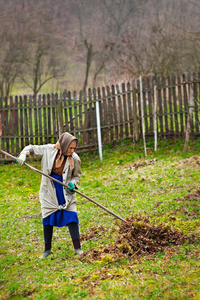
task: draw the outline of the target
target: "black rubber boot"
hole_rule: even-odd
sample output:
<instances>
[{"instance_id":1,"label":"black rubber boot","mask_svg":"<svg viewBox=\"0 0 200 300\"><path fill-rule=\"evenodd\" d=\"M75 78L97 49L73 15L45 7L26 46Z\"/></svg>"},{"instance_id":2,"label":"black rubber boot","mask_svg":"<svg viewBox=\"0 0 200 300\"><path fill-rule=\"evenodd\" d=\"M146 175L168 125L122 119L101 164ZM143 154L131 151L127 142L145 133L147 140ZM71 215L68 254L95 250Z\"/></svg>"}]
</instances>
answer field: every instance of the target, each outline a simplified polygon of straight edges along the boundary
<instances>
[{"instance_id":1,"label":"black rubber boot","mask_svg":"<svg viewBox=\"0 0 200 300\"><path fill-rule=\"evenodd\" d=\"M47 257L50 253L51 255L51 248L53 232L53 226L49 225L43 225L44 243L45 241L45 249L42 255L38 258L41 258L39 259Z\"/></svg>"},{"instance_id":2,"label":"black rubber boot","mask_svg":"<svg viewBox=\"0 0 200 300\"><path fill-rule=\"evenodd\" d=\"M77 223L73 222L72 222L68 224L68 226L72 240L75 251L75 255L81 255L83 252L81 248L80 240L79 225Z\"/></svg>"},{"instance_id":3,"label":"black rubber boot","mask_svg":"<svg viewBox=\"0 0 200 300\"><path fill-rule=\"evenodd\" d=\"M43 253L39 258L41 259L46 257L51 254L51 249L44 251Z\"/></svg>"},{"instance_id":4,"label":"black rubber boot","mask_svg":"<svg viewBox=\"0 0 200 300\"><path fill-rule=\"evenodd\" d=\"M83 254L83 250L81 249L75 249L75 255L79 255Z\"/></svg>"}]
</instances>

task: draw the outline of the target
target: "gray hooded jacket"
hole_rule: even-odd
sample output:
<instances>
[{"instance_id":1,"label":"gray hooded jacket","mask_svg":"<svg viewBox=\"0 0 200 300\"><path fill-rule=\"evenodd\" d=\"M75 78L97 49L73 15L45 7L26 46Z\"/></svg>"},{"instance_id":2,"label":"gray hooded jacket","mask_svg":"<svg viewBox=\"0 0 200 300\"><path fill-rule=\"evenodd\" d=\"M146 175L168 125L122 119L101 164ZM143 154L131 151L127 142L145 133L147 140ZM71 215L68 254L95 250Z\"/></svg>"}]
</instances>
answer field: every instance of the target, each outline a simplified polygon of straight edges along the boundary
<instances>
[{"instance_id":1,"label":"gray hooded jacket","mask_svg":"<svg viewBox=\"0 0 200 300\"><path fill-rule=\"evenodd\" d=\"M64 195L66 203L63 205L59 206L53 181L43 175L42 177L39 195L40 200L41 204L42 216L44 218L50 215L58 210L64 209L70 211L76 211L76 198L75 194L70 194L64 187ZM45 145L29 145L24 148L21 153L25 153L27 155L34 153L35 155L42 156L41 167L42 172L50 176L53 165L58 149L54 148L55 144L47 144ZM72 156L74 160L74 169L70 171L70 165L67 157L67 159L63 171L62 178L63 176L63 183L67 185L70 181L74 184L77 189L79 180L80 182L81 172L80 166L81 162L79 156L75 153L73 153Z\"/></svg>"}]
</instances>

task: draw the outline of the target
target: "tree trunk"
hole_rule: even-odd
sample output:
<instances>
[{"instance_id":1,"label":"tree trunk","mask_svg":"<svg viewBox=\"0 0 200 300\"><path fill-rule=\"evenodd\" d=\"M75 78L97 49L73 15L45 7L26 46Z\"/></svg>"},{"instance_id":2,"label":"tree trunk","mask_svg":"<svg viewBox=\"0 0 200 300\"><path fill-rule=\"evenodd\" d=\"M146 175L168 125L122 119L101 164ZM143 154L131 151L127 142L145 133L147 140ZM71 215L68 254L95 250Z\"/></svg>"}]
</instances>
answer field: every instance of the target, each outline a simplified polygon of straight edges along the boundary
<instances>
[{"instance_id":1,"label":"tree trunk","mask_svg":"<svg viewBox=\"0 0 200 300\"><path fill-rule=\"evenodd\" d=\"M39 75L40 69L40 65L41 61L42 53L39 53L37 57L37 59L34 72L34 85L33 90L35 98L37 97L38 89L38 82L40 79L40 73Z\"/></svg>"},{"instance_id":2,"label":"tree trunk","mask_svg":"<svg viewBox=\"0 0 200 300\"><path fill-rule=\"evenodd\" d=\"M84 42L87 49L87 55L86 68L86 72L84 85L83 90L86 90L88 83L89 72L90 70L93 54L93 47L91 42L88 46L87 40L84 41L86 42Z\"/></svg>"},{"instance_id":3,"label":"tree trunk","mask_svg":"<svg viewBox=\"0 0 200 300\"><path fill-rule=\"evenodd\" d=\"M95 89L96 85L96 80L98 75L102 70L104 68L105 62L102 62L101 66L100 67L95 73L93 80L93 86Z\"/></svg>"}]
</instances>

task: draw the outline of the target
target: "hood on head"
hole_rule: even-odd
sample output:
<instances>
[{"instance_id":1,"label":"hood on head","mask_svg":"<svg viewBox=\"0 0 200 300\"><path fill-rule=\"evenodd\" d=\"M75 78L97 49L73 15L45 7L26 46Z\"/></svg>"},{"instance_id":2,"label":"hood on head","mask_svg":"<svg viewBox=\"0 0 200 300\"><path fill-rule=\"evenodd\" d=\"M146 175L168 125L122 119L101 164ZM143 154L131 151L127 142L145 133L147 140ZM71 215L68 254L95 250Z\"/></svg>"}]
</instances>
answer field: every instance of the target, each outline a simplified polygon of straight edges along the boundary
<instances>
[{"instance_id":1,"label":"hood on head","mask_svg":"<svg viewBox=\"0 0 200 300\"><path fill-rule=\"evenodd\" d=\"M66 132L64 133L60 136L60 137L58 141L60 143L60 147L63 154L66 154L69 146L71 143L71 142L75 141L78 142L78 139L74 137L74 136L67 132Z\"/></svg>"}]
</instances>

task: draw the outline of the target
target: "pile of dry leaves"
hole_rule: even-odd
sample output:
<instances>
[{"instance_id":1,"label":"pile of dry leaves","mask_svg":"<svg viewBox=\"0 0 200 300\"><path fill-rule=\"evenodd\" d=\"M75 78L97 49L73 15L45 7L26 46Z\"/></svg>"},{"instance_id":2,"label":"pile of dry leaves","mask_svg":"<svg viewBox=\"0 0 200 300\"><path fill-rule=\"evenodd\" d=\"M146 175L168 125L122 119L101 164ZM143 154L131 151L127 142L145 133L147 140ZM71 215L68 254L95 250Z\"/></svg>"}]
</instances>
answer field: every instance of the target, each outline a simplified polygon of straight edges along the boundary
<instances>
[{"instance_id":1,"label":"pile of dry leaves","mask_svg":"<svg viewBox=\"0 0 200 300\"><path fill-rule=\"evenodd\" d=\"M193 156L187 159L183 160L183 163L186 164L196 165L200 165L200 157L196 155Z\"/></svg>"},{"instance_id":2,"label":"pile of dry leaves","mask_svg":"<svg viewBox=\"0 0 200 300\"><path fill-rule=\"evenodd\" d=\"M192 193L186 195L180 198L181 197L178 197L174 200L179 201L200 201L200 189L198 189Z\"/></svg>"},{"instance_id":3,"label":"pile of dry leaves","mask_svg":"<svg viewBox=\"0 0 200 300\"><path fill-rule=\"evenodd\" d=\"M149 219L138 215L133 215L124 222L121 223L116 241L106 246L101 246L97 249L92 249L82 254L81 257L82 260L86 260L91 262L95 260L103 260L112 261L127 257L132 258L136 256L140 257L155 253L159 251L163 251L165 247L172 245L181 245L184 241L190 242L194 242L196 236L191 236L189 237L185 235L180 231L174 230L167 225L163 224L155 225L150 224ZM86 241L89 237L85 235L82 240L86 239ZM94 234L94 230L90 231Z\"/></svg>"},{"instance_id":4,"label":"pile of dry leaves","mask_svg":"<svg viewBox=\"0 0 200 300\"><path fill-rule=\"evenodd\" d=\"M141 167L143 167L147 165L155 164L157 161L156 157L155 159L154 159L143 161L135 162L132 166L132 164L127 166L125 169L125 170L129 170L134 171Z\"/></svg>"}]
</instances>

